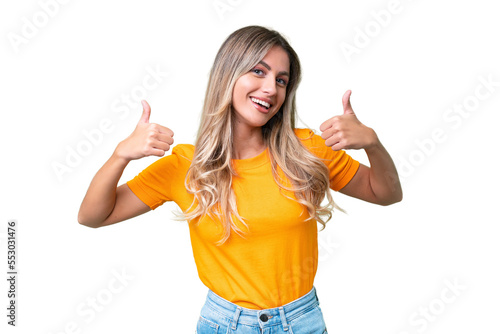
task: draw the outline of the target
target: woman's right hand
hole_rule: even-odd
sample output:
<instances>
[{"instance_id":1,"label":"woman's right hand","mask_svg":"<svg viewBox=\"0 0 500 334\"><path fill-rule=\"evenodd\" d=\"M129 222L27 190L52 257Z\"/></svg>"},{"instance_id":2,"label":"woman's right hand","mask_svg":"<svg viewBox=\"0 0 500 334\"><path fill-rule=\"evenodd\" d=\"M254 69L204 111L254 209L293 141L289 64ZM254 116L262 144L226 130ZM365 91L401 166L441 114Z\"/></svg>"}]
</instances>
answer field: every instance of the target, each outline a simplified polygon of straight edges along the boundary
<instances>
[{"instance_id":1,"label":"woman's right hand","mask_svg":"<svg viewBox=\"0 0 500 334\"><path fill-rule=\"evenodd\" d=\"M120 158L129 161L152 155L161 157L169 150L174 141L173 138L174 133L171 129L154 123L149 123L151 109L148 103L142 99L143 111L141 118L132 134L127 137L126 139L119 143L114 153L116 155Z\"/></svg>"}]
</instances>

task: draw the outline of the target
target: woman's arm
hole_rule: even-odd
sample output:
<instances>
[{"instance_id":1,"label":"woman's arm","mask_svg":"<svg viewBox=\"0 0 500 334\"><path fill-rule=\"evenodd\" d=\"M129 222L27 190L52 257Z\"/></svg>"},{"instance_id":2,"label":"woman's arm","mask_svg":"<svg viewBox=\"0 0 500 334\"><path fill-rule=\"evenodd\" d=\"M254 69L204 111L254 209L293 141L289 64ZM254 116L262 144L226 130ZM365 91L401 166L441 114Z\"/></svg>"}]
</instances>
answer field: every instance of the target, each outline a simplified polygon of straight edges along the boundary
<instances>
[{"instance_id":1,"label":"woman's arm","mask_svg":"<svg viewBox=\"0 0 500 334\"><path fill-rule=\"evenodd\" d=\"M321 137L325 140L325 144L335 150L348 149L365 149L370 162L370 167L360 164L359 168L355 175L347 185L339 191L342 193L373 203L383 205L393 204L402 200L402 190L397 171L395 166L390 156L378 138L374 130L362 124L357 118L353 111L349 100L351 91L347 91L343 97L344 114L340 116L336 116L324 122L319 128L323 132Z\"/></svg>"},{"instance_id":2,"label":"woman's arm","mask_svg":"<svg viewBox=\"0 0 500 334\"><path fill-rule=\"evenodd\" d=\"M383 205L388 205L396 203L402 200L402 190L396 168L390 156L379 140L377 144L369 148L364 148L370 162L370 167L360 164L359 169L349 183L340 190L341 193L376 204Z\"/></svg>"},{"instance_id":3,"label":"woman's arm","mask_svg":"<svg viewBox=\"0 0 500 334\"><path fill-rule=\"evenodd\" d=\"M83 200L78 215L78 222L83 225L95 228L116 223L147 212L151 209L135 195L125 183L117 188L117 184L125 168L131 160L139 159L146 156L163 156L173 143L173 132L168 128L155 124L149 123L149 119L151 110L146 101L142 101L144 109L140 120L134 132L123 141L119 143L112 156L95 175Z\"/></svg>"},{"instance_id":4,"label":"woman's arm","mask_svg":"<svg viewBox=\"0 0 500 334\"><path fill-rule=\"evenodd\" d=\"M111 157L95 175L83 200L78 215L78 222L83 225L95 228L116 223L136 216L145 213L151 209L144 203L124 184L117 188L117 184L128 162L113 154Z\"/></svg>"}]
</instances>

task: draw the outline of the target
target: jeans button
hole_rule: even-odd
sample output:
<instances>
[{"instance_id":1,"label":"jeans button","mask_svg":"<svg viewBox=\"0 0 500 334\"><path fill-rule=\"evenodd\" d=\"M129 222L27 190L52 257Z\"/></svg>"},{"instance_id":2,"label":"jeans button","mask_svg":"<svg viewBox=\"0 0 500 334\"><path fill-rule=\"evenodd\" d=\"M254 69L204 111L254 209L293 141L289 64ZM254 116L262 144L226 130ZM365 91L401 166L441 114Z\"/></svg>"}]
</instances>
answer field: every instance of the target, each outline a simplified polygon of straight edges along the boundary
<instances>
[{"instance_id":1,"label":"jeans button","mask_svg":"<svg viewBox=\"0 0 500 334\"><path fill-rule=\"evenodd\" d=\"M260 320L264 322L267 322L268 320L268 316L265 314L261 314L260 316Z\"/></svg>"}]
</instances>

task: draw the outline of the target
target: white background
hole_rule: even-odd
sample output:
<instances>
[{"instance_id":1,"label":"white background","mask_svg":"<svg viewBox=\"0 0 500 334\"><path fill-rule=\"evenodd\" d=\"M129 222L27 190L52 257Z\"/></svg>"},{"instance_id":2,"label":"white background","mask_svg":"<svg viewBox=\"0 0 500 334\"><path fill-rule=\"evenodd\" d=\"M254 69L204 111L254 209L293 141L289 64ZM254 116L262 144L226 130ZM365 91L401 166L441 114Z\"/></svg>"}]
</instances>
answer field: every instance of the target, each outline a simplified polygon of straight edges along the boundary
<instances>
[{"instance_id":1,"label":"white background","mask_svg":"<svg viewBox=\"0 0 500 334\"><path fill-rule=\"evenodd\" d=\"M1 139L1 262L6 274L6 236L8 219L18 220L18 327L7 326L7 280L0 280L2 332L13 333L193 333L207 290L197 276L186 223L172 220L175 205L167 204L140 217L100 229L90 229L77 223L77 212L91 179L117 146L134 128L143 110L137 100L145 97L152 107L151 121L174 129L176 143L193 143L210 68L219 46L232 31L255 23L283 32L297 52L303 65L303 80L298 91L298 110L304 126L318 130L324 120L342 113L341 97L348 88L352 90L351 104L360 121L374 129L398 166L404 190L404 201L388 207L380 207L335 193L334 198L349 214L336 213L320 236L320 261L315 283L329 333L490 333L499 332L500 297L498 187L498 131L500 96L498 14L490 0L460 1L401 0L394 8L390 1L250 1L246 0L196 1L70 1L63 3L45 0L2 3L0 9L1 33L0 91L2 96ZM155 88L137 98L149 68L168 73ZM119 184L130 179L158 158L147 158L129 163ZM95 131L107 119L111 130L99 137ZM348 151L355 158L368 165L364 151ZM73 149L87 154L68 164ZM128 277L123 284L113 278L122 271ZM348 45L358 50L349 56L340 47ZM123 95L132 96L133 106L125 106ZM463 116L453 111L454 105L465 109ZM68 167L62 174L55 171L55 165ZM84 132L96 134L90 145ZM96 298L98 312L88 303ZM488 89L481 81L493 81Z\"/></svg>"}]
</instances>

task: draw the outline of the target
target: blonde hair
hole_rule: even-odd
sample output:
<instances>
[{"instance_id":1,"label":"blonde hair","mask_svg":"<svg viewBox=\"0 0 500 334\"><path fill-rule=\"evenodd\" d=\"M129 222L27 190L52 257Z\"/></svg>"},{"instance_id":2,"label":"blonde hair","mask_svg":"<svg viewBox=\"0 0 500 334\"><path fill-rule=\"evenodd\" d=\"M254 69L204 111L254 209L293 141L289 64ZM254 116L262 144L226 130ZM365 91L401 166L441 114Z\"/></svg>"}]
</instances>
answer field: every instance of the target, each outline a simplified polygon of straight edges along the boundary
<instances>
[{"instance_id":1,"label":"blonde hair","mask_svg":"<svg viewBox=\"0 0 500 334\"><path fill-rule=\"evenodd\" d=\"M194 156L185 180L186 189L194 195L194 201L183 215L188 221L208 215L213 218L215 216L222 222L223 236L218 245L224 244L229 237L231 229L237 234L243 237L243 231L234 223L233 216L239 220L248 228L244 218L239 215L232 185L232 177L238 175L231 162L233 158L233 125L232 94L236 81L261 61L273 46L279 46L285 50L288 55L290 63L290 75L286 90L286 97L279 111L262 128L263 137L269 152L274 179L281 189L293 191L298 202L306 207L310 215L308 219L315 219L325 227L332 214L332 210L335 206L329 190L329 172L325 164L317 157L308 151L294 133L296 114L295 94L301 78L301 69L298 57L287 41L278 32L259 26L247 26L234 32L227 38L218 51L209 77L200 124L196 138ZM278 168L294 186L287 187L284 180L279 176ZM320 206L326 194L328 202L326 206Z\"/></svg>"}]
</instances>

